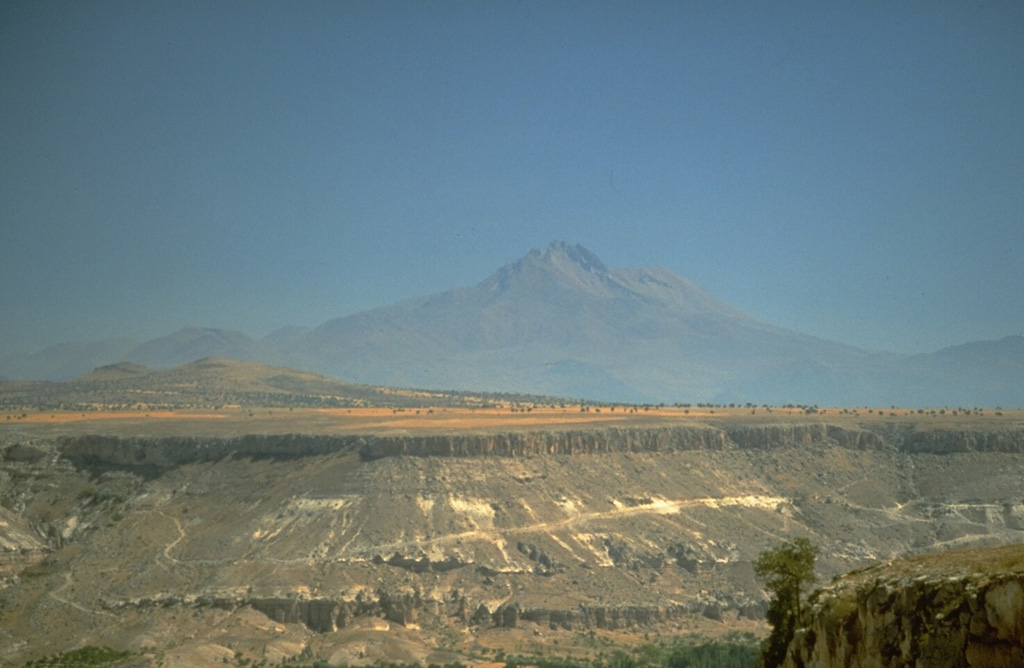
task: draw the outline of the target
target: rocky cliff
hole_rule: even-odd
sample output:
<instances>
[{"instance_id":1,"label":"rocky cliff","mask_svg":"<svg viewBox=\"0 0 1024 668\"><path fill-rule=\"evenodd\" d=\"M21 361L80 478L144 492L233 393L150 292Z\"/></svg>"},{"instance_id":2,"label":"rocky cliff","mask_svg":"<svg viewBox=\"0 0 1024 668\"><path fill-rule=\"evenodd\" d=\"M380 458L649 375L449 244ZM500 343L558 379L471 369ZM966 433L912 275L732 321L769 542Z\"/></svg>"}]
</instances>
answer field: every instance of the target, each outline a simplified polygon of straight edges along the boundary
<instances>
[{"instance_id":1,"label":"rocky cliff","mask_svg":"<svg viewBox=\"0 0 1024 668\"><path fill-rule=\"evenodd\" d=\"M858 450L888 449L909 454L946 454L976 452L1024 453L1024 428L995 430L883 429L823 423L788 424L782 423L733 426L695 425L664 427L537 430L500 433L463 433L420 435L247 435L230 438L190 437L125 438L99 435L65 436L56 442L61 455L78 464L145 469L165 469L193 462L218 460L228 456L281 459L357 451L366 460L403 456L432 457L509 457L640 452L662 453L683 450L768 449L830 443L839 447Z\"/></svg>"},{"instance_id":2,"label":"rocky cliff","mask_svg":"<svg viewBox=\"0 0 1024 668\"><path fill-rule=\"evenodd\" d=\"M143 469L165 469L193 462L214 461L230 456L261 458L291 458L357 451L366 460L403 456L432 457L515 457L541 455L567 455L621 452L667 452L679 450L713 450L735 445L726 431L708 426L686 426L661 428L614 428L567 430L543 430L482 434L395 435L391 436L367 435L325 436L298 434L276 435L247 435L233 438L171 437L152 438L88 435L60 438L56 445L63 456L80 464ZM766 435L760 442L772 441L780 445L809 441L811 437L794 439L791 429L785 433ZM825 429L814 429L815 434L825 435Z\"/></svg>"},{"instance_id":3,"label":"rocky cliff","mask_svg":"<svg viewBox=\"0 0 1024 668\"><path fill-rule=\"evenodd\" d=\"M804 627L790 646L787 668L1018 668L1024 665L1024 544L985 550L962 550L919 557L850 574L812 596Z\"/></svg>"}]
</instances>

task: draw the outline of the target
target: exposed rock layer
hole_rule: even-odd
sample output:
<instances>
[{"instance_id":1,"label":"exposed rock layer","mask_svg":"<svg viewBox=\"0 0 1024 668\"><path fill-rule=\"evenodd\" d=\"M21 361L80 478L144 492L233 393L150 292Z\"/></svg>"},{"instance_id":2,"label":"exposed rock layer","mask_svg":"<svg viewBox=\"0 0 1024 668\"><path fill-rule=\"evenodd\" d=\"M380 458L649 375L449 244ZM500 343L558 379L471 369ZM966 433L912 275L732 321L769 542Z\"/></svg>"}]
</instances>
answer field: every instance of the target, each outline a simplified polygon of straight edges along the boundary
<instances>
[{"instance_id":1,"label":"exposed rock layer","mask_svg":"<svg viewBox=\"0 0 1024 668\"><path fill-rule=\"evenodd\" d=\"M849 577L815 595L806 624L790 647L786 668L1019 668L1024 662L1024 545L983 552L981 568L937 567L925 560L909 572L893 572L880 568ZM965 554L960 558L956 554L944 555L941 559L956 564L960 559L977 562L978 554Z\"/></svg>"},{"instance_id":2,"label":"exposed rock layer","mask_svg":"<svg viewBox=\"0 0 1024 668\"><path fill-rule=\"evenodd\" d=\"M290 435L249 435L233 438L176 437L154 438L127 438L97 435L65 437L58 442L62 456L79 463L117 467L162 469L199 461L215 461L231 455L258 458L290 458L356 451L365 459L401 456L429 456L452 457L558 455L594 454L616 452L661 452L739 448L765 449L825 443L852 449L889 449L910 454L944 454L974 452L1024 453L1024 428L995 431L933 430L885 431L820 423L801 424L772 424L721 428L703 425L678 427L532 431L527 432L401 436L347 435L343 436Z\"/></svg>"}]
</instances>

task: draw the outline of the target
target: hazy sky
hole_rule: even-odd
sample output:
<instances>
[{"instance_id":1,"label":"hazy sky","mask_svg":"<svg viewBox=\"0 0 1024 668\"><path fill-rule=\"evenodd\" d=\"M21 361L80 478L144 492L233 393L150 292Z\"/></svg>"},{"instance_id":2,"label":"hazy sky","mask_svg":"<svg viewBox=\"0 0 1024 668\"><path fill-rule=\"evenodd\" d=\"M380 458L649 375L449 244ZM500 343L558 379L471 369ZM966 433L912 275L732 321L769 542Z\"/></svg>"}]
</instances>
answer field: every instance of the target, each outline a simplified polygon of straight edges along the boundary
<instances>
[{"instance_id":1,"label":"hazy sky","mask_svg":"<svg viewBox=\"0 0 1024 668\"><path fill-rule=\"evenodd\" d=\"M912 352L1024 332L1024 2L1003 2L378 2L2 2L0 12L0 352L33 351L51 343L122 336L151 339L187 325L232 328L259 337L285 324L315 325L345 314L480 281L500 266L556 239L580 243L614 267L665 266L738 307L772 323L867 348Z\"/></svg>"}]
</instances>

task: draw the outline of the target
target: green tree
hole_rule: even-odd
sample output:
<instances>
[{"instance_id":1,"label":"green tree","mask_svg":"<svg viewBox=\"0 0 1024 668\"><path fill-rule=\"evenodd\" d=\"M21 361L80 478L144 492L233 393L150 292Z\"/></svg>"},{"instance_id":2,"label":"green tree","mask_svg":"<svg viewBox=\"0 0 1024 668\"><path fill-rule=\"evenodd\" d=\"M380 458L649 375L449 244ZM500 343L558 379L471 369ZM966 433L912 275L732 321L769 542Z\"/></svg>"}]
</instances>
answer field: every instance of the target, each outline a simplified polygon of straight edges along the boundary
<instances>
[{"instance_id":1,"label":"green tree","mask_svg":"<svg viewBox=\"0 0 1024 668\"><path fill-rule=\"evenodd\" d=\"M754 564L755 574L765 581L765 585L772 595L766 616L772 628L763 655L765 668L775 668L783 663L787 646L794 636L802 610L802 595L807 586L815 582L814 565L819 550L806 538L798 538L765 551L760 554Z\"/></svg>"}]
</instances>

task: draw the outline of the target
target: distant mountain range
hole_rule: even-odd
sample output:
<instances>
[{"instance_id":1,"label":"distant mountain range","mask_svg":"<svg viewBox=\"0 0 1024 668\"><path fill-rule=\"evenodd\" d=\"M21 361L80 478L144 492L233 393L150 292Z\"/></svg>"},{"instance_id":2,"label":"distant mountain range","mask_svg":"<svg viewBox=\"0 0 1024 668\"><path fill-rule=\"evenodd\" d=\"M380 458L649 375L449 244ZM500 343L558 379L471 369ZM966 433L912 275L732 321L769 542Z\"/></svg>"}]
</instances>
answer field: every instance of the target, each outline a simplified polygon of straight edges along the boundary
<instances>
[{"instance_id":1,"label":"distant mountain range","mask_svg":"<svg viewBox=\"0 0 1024 668\"><path fill-rule=\"evenodd\" d=\"M0 375L9 378L62 380L79 376L98 366L125 361L160 369L180 365L208 356L288 366L364 384L536 394L637 403L687 402L910 406L1024 406L1024 336L977 342L914 356L872 352L777 327L747 315L664 268L612 269L582 246L556 242L503 267L481 283L331 320L315 328L289 327L257 340L235 331L189 328L143 343L123 339L59 345L32 355L0 356Z\"/></svg>"}]
</instances>

